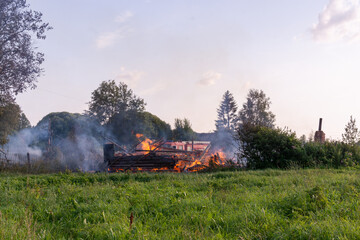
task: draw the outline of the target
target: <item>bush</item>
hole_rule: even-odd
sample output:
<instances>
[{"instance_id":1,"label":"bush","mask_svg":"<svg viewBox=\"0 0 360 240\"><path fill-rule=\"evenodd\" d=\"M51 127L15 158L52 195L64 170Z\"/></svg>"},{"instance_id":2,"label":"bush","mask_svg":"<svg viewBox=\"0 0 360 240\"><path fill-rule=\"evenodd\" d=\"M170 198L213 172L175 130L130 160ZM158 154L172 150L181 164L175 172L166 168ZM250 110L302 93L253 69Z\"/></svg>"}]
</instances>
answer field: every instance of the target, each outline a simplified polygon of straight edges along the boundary
<instances>
[{"instance_id":1,"label":"bush","mask_svg":"<svg viewBox=\"0 0 360 240\"><path fill-rule=\"evenodd\" d=\"M275 168L279 168L283 169L297 167L331 167L335 168L342 167L354 167L360 163L360 145L353 145L335 141L328 141L324 143L312 142L303 143L298 139L294 133L286 129L274 129L250 125L246 125L237 131L237 139L239 143L240 159L246 162L247 168L254 169Z\"/></svg>"},{"instance_id":2,"label":"bush","mask_svg":"<svg viewBox=\"0 0 360 240\"><path fill-rule=\"evenodd\" d=\"M314 142L309 142L304 144L304 147L308 163L310 163L305 166L320 166L335 167L335 168L343 166L348 167L357 165L360 161L360 147L357 145L352 145L341 142L333 141L328 141L323 144Z\"/></svg>"},{"instance_id":3,"label":"bush","mask_svg":"<svg viewBox=\"0 0 360 240\"><path fill-rule=\"evenodd\" d=\"M240 156L242 159L246 159L247 167L253 169L276 168L287 168L303 164L306 160L304 150L300 141L296 138L296 134L286 129L275 129L264 127L249 125L244 125L238 132L238 139L240 143Z\"/></svg>"}]
</instances>

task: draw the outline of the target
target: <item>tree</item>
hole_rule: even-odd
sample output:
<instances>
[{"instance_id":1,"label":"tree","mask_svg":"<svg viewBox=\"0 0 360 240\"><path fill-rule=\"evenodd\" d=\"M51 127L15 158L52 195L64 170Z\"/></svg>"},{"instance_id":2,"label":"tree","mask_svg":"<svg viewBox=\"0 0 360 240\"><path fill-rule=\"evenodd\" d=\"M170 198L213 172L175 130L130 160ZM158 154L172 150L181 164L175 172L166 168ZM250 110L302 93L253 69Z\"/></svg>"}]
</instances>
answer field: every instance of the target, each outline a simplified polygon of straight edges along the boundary
<instances>
[{"instance_id":1,"label":"tree","mask_svg":"<svg viewBox=\"0 0 360 240\"><path fill-rule=\"evenodd\" d=\"M295 133L287 129L271 128L247 123L241 127L243 128L237 130L237 139L239 143L239 156L241 161L246 164L247 167L253 169L276 168L287 168L293 165L302 166L306 161L305 153L303 150L301 141L297 139Z\"/></svg>"},{"instance_id":2,"label":"tree","mask_svg":"<svg viewBox=\"0 0 360 240\"><path fill-rule=\"evenodd\" d=\"M274 128L275 116L269 109L271 103L270 98L266 97L265 93L261 90L251 89L248 94L246 102L243 105L243 107L239 113L239 118L242 125L247 124L251 124L257 126L262 126L272 128Z\"/></svg>"},{"instance_id":3,"label":"tree","mask_svg":"<svg viewBox=\"0 0 360 240\"><path fill-rule=\"evenodd\" d=\"M20 107L16 104L9 104L5 106L0 106L0 145L2 145L6 144L8 140L8 136L17 130L18 130L19 126L19 122L21 111Z\"/></svg>"},{"instance_id":4,"label":"tree","mask_svg":"<svg viewBox=\"0 0 360 240\"><path fill-rule=\"evenodd\" d=\"M175 120L175 124L173 132L173 139L176 141L187 141L194 140L195 136L195 132L192 130L190 121L187 119L186 118L182 119L176 118Z\"/></svg>"},{"instance_id":5,"label":"tree","mask_svg":"<svg viewBox=\"0 0 360 240\"><path fill-rule=\"evenodd\" d=\"M133 145L138 141L135 135L138 133L143 134L147 137L152 139L167 138L171 137L171 130L170 125L160 119L156 116L148 112L125 111L114 115L109 122L108 127L112 135L116 138L117 142L126 145Z\"/></svg>"},{"instance_id":6,"label":"tree","mask_svg":"<svg viewBox=\"0 0 360 240\"><path fill-rule=\"evenodd\" d=\"M51 28L48 23L43 23L42 18L42 13L30 10L26 0L1 0L0 3L0 104L5 105L10 102L13 102L15 96L29 88L31 89L36 87L35 83L37 78L41 75L42 69L40 66L44 60L44 54L36 51L36 47L33 46L33 38L42 39L46 39L45 32Z\"/></svg>"},{"instance_id":7,"label":"tree","mask_svg":"<svg viewBox=\"0 0 360 240\"><path fill-rule=\"evenodd\" d=\"M19 117L19 123L18 128L19 130L27 128L30 128L31 127L31 123L30 122L24 113L21 113Z\"/></svg>"},{"instance_id":8,"label":"tree","mask_svg":"<svg viewBox=\"0 0 360 240\"><path fill-rule=\"evenodd\" d=\"M217 110L218 117L215 122L216 128L215 133L215 137L212 141L212 145L216 148L220 149L225 152L229 154L229 153L233 153L236 147L234 143L234 137L235 131L238 125L237 105L232 94L228 91L226 91L223 96L222 100L218 109Z\"/></svg>"},{"instance_id":9,"label":"tree","mask_svg":"<svg viewBox=\"0 0 360 240\"><path fill-rule=\"evenodd\" d=\"M359 140L360 134L358 129L356 126L356 119L351 116L350 115L350 120L345 127L345 132L346 133L342 134L342 141L347 144L354 145L359 142Z\"/></svg>"},{"instance_id":10,"label":"tree","mask_svg":"<svg viewBox=\"0 0 360 240\"><path fill-rule=\"evenodd\" d=\"M217 130L226 129L234 131L236 129L238 122L237 109L237 105L232 94L228 91L226 91L223 96L222 100L218 109L217 110L218 118L216 121L216 128Z\"/></svg>"},{"instance_id":11,"label":"tree","mask_svg":"<svg viewBox=\"0 0 360 240\"><path fill-rule=\"evenodd\" d=\"M83 135L95 137L100 139L98 140L103 140L101 136L104 132L100 124L92 118L87 115L83 115L78 113L60 112L52 112L43 117L35 127L35 131L42 132L40 141L45 144L49 143L48 142L49 135L50 133L54 144L67 138L74 139L76 136Z\"/></svg>"},{"instance_id":12,"label":"tree","mask_svg":"<svg viewBox=\"0 0 360 240\"><path fill-rule=\"evenodd\" d=\"M103 124L107 123L115 114L126 111L131 111L140 112L145 110L145 106L146 104L143 99L136 96L133 92L125 83L121 82L117 86L114 80L107 81L103 81L98 88L94 92L93 90L91 100L89 103L89 111L90 115L96 118Z\"/></svg>"},{"instance_id":13,"label":"tree","mask_svg":"<svg viewBox=\"0 0 360 240\"><path fill-rule=\"evenodd\" d=\"M104 140L103 135L103 128L99 123L89 116L76 113L60 112L54 112L45 116L35 127L31 129L32 141L28 143L31 146L35 146L45 151L45 156L47 160L57 160L61 161L62 166L71 169L75 169L94 170L103 161L102 154L102 144Z\"/></svg>"}]
</instances>

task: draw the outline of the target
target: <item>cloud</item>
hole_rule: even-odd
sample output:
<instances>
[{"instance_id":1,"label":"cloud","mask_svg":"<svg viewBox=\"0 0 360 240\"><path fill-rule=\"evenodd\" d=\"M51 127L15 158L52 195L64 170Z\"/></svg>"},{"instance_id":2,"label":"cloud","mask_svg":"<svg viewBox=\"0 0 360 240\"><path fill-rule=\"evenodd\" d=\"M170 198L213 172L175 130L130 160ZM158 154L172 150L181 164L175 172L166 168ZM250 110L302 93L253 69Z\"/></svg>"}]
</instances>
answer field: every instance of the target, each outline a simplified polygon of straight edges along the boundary
<instances>
[{"instance_id":1,"label":"cloud","mask_svg":"<svg viewBox=\"0 0 360 240\"><path fill-rule=\"evenodd\" d=\"M118 40L122 38L128 34L132 30L125 24L134 14L130 11L126 11L114 18L114 22L117 23L117 28L114 30L109 32L103 33L97 37L96 42L96 44L97 48L101 49L113 46L116 42Z\"/></svg>"},{"instance_id":2,"label":"cloud","mask_svg":"<svg viewBox=\"0 0 360 240\"><path fill-rule=\"evenodd\" d=\"M360 4L359 0L330 0L322 12L319 14L318 21L312 28L311 30L314 40L320 42L328 42L347 41L351 42L360 40Z\"/></svg>"},{"instance_id":3,"label":"cloud","mask_svg":"<svg viewBox=\"0 0 360 240\"><path fill-rule=\"evenodd\" d=\"M202 86L210 86L215 84L217 80L219 80L222 76L221 74L213 71L208 71L203 74L201 78L197 83Z\"/></svg>"},{"instance_id":4,"label":"cloud","mask_svg":"<svg viewBox=\"0 0 360 240\"><path fill-rule=\"evenodd\" d=\"M120 73L117 74L115 78L115 79L119 81L124 82L130 86L132 88L136 87L140 78L144 75L144 73L140 71L131 71L127 70L123 67L120 68Z\"/></svg>"},{"instance_id":5,"label":"cloud","mask_svg":"<svg viewBox=\"0 0 360 240\"><path fill-rule=\"evenodd\" d=\"M128 70L124 67L121 67L119 73L115 76L115 80L117 81L126 83L130 88L134 90L134 88L138 94L139 92L139 96L151 96L157 94L162 91L166 89L167 85L167 83L161 82L161 81L149 84L149 82L146 83L148 84L142 84L141 80L142 80L145 74L144 72L135 70L133 71Z\"/></svg>"},{"instance_id":6,"label":"cloud","mask_svg":"<svg viewBox=\"0 0 360 240\"><path fill-rule=\"evenodd\" d=\"M105 33L99 36L96 41L96 46L101 49L104 48L108 47L113 45L118 38L120 38L120 32L116 31L115 32L111 32Z\"/></svg>"},{"instance_id":7,"label":"cloud","mask_svg":"<svg viewBox=\"0 0 360 240\"><path fill-rule=\"evenodd\" d=\"M133 17L133 13L130 11L126 11L116 17L115 20L115 22L119 23L123 23L127 21L132 17Z\"/></svg>"}]
</instances>

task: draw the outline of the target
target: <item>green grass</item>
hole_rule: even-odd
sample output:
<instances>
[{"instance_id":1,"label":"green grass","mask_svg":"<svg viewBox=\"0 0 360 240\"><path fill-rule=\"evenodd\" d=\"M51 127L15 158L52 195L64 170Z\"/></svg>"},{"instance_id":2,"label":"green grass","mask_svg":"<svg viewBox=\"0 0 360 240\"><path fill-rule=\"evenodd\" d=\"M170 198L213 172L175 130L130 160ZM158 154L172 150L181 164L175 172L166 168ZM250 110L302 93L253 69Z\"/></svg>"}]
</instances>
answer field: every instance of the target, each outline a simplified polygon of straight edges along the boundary
<instances>
[{"instance_id":1,"label":"green grass","mask_svg":"<svg viewBox=\"0 0 360 240\"><path fill-rule=\"evenodd\" d=\"M73 173L69 174L32 175L0 174L0 239L360 239L360 170L341 169L337 170L317 170L291 170L285 171L273 170L238 172L225 172L180 174L176 173L98 174ZM134 219L130 230L130 216L132 212Z\"/></svg>"}]
</instances>

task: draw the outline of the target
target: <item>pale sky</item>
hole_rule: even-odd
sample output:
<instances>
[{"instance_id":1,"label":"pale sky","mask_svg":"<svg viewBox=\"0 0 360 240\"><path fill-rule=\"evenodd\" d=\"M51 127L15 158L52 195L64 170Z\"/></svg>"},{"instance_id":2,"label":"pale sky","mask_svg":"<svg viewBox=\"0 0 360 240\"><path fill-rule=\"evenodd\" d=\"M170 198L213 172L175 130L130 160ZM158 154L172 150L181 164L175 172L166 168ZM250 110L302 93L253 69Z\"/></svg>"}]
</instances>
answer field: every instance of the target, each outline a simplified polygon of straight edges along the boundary
<instances>
[{"instance_id":1,"label":"pale sky","mask_svg":"<svg viewBox=\"0 0 360 240\"><path fill-rule=\"evenodd\" d=\"M112 79L125 82L141 97L147 102L146 110L156 115L170 124L177 118L188 118L196 132L209 132L215 129L216 112L225 91L229 90L234 96L240 109L250 88L262 89L272 101L271 110L276 116L276 126L288 127L296 132L298 136L304 134L308 136L311 131L317 129L319 117L323 117L323 128L327 138L340 139L351 114L360 122L360 4L360 0L197 0L63 0L59 1L39 0L28 0L31 8L42 12L44 20L50 23L53 28L47 35L47 40L36 42L38 49L45 53L44 74L38 81L38 87L18 96L17 101L33 125L48 113L63 111L83 113L91 97L91 92L97 88L102 81Z\"/></svg>"}]
</instances>

